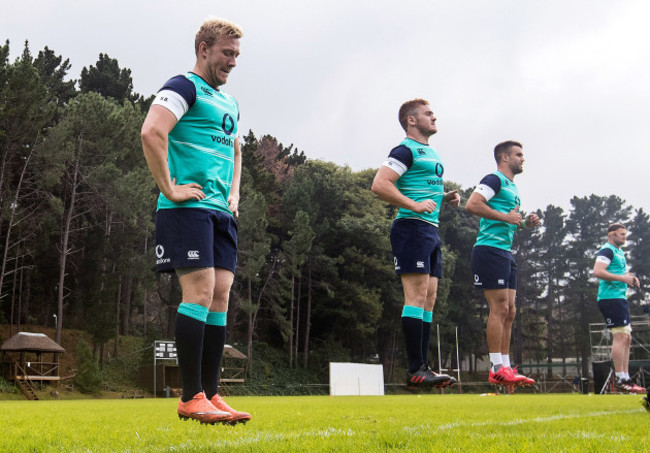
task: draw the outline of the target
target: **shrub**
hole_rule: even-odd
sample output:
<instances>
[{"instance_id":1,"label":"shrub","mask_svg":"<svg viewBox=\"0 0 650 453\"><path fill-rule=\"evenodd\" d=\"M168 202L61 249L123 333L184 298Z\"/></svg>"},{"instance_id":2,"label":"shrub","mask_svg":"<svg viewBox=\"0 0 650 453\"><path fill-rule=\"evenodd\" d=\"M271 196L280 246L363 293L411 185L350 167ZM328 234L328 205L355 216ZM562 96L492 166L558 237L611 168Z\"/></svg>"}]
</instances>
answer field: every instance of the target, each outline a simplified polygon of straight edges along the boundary
<instances>
[{"instance_id":1,"label":"shrub","mask_svg":"<svg viewBox=\"0 0 650 453\"><path fill-rule=\"evenodd\" d=\"M94 359L92 351L88 344L84 341L80 340L77 345L76 350L78 369L75 382L82 393L95 393L99 391L101 386L101 379L98 366Z\"/></svg>"},{"instance_id":2,"label":"shrub","mask_svg":"<svg viewBox=\"0 0 650 453\"><path fill-rule=\"evenodd\" d=\"M4 378L0 377L0 393L17 393L17 389L14 384L11 383L4 379Z\"/></svg>"}]
</instances>

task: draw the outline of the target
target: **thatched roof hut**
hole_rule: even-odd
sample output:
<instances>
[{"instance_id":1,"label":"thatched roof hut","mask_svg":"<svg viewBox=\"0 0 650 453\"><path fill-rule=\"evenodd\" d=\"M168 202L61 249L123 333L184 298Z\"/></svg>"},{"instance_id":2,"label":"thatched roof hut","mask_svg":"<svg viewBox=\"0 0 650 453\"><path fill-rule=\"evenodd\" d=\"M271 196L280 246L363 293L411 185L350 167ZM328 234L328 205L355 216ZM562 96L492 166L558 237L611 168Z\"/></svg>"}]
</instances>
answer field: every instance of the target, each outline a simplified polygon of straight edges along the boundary
<instances>
[{"instance_id":1,"label":"thatched roof hut","mask_svg":"<svg viewBox=\"0 0 650 453\"><path fill-rule=\"evenodd\" d=\"M224 345L223 357L226 358L243 359L247 359L247 356L241 352L230 345L226 344L227 345Z\"/></svg>"},{"instance_id":2,"label":"thatched roof hut","mask_svg":"<svg viewBox=\"0 0 650 453\"><path fill-rule=\"evenodd\" d=\"M19 352L23 351L28 352L43 352L62 353L66 350L46 335L42 333L19 332L4 342L0 348L0 350L7 352Z\"/></svg>"},{"instance_id":3,"label":"thatched roof hut","mask_svg":"<svg viewBox=\"0 0 650 453\"><path fill-rule=\"evenodd\" d=\"M4 371L5 379L14 382L28 398L33 400L38 399L33 383L37 382L50 381L58 382L60 380L59 373L59 364L58 355L65 352L64 348L42 333L19 332L4 342L0 348L2 355L2 367ZM48 361L43 359L43 354L52 354L52 359Z\"/></svg>"}]
</instances>

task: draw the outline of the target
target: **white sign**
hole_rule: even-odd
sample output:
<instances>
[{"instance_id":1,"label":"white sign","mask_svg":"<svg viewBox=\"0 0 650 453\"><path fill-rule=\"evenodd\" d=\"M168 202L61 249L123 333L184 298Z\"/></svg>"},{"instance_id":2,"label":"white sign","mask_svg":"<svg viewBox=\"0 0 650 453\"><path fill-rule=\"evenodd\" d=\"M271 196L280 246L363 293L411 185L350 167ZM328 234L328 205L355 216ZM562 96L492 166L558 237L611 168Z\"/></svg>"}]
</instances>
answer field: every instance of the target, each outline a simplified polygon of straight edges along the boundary
<instances>
[{"instance_id":1,"label":"white sign","mask_svg":"<svg viewBox=\"0 0 650 453\"><path fill-rule=\"evenodd\" d=\"M351 395L384 395L384 384L383 365L351 363L330 362L330 395L334 396Z\"/></svg>"},{"instance_id":2,"label":"white sign","mask_svg":"<svg viewBox=\"0 0 650 453\"><path fill-rule=\"evenodd\" d=\"M176 348L175 341L154 341L154 358L158 360L166 359L170 359L177 360L177 352Z\"/></svg>"}]
</instances>

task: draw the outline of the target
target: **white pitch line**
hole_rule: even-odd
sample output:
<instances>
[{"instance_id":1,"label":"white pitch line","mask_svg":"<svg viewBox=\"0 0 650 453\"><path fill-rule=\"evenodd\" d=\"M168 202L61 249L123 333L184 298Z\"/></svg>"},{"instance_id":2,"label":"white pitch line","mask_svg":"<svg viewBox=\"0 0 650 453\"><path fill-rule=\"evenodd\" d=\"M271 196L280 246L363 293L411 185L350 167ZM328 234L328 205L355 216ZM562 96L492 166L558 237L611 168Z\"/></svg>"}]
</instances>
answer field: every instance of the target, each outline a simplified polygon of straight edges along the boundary
<instances>
[{"instance_id":1,"label":"white pitch line","mask_svg":"<svg viewBox=\"0 0 650 453\"><path fill-rule=\"evenodd\" d=\"M467 423L458 421L437 426L426 425L412 426L402 428L408 433L421 435L433 432L451 431L456 429L486 426L510 426L569 419L595 417L610 416L616 414L626 414L639 412L640 410L599 411L582 414L561 415L526 419L518 419L504 422L492 421ZM361 433L351 429L343 430L330 427L321 430L296 433L279 433L275 434L267 433L259 433L253 436L234 440L218 441L211 445L218 447L232 447L249 446L257 444L278 441L294 440L312 437L332 437L339 436L354 437ZM589 433L580 433L576 434L567 434L570 436L587 438L594 435ZM567 437L565 433L557 437Z\"/></svg>"},{"instance_id":2,"label":"white pitch line","mask_svg":"<svg viewBox=\"0 0 650 453\"><path fill-rule=\"evenodd\" d=\"M616 414L626 414L640 412L639 408L632 410L606 411L593 412L581 414L576 414L560 415L545 417L538 417L530 419L518 419L510 421L488 421L468 423L459 421L452 423L445 424L433 427L430 425L422 425L414 427L404 427L405 432L418 433L423 429L426 431L449 431L460 428L466 428L488 426L513 426L534 423L581 418L608 416Z\"/></svg>"},{"instance_id":3,"label":"white pitch line","mask_svg":"<svg viewBox=\"0 0 650 453\"><path fill-rule=\"evenodd\" d=\"M314 437L346 436L351 437L358 434L351 429L343 430L331 427L316 431L309 431L301 433L297 433L283 434L284 433L272 434L268 433L264 434L257 434L253 437L215 442L214 446L225 447L229 447L248 446L262 442L269 442Z\"/></svg>"}]
</instances>

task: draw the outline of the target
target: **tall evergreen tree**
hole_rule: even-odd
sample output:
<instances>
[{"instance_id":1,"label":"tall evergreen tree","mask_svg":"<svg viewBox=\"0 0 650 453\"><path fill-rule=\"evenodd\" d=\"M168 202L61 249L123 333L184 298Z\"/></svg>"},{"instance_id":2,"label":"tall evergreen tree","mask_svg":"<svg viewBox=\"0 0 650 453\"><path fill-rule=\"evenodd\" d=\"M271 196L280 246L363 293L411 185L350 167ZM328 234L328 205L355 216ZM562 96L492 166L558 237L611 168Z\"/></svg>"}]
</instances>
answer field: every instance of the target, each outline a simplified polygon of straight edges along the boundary
<instances>
[{"instance_id":1,"label":"tall evergreen tree","mask_svg":"<svg viewBox=\"0 0 650 453\"><path fill-rule=\"evenodd\" d=\"M108 54L100 53L96 66L84 67L81 72L81 77L79 81L80 89L82 93L93 92L98 93L105 97L109 97L120 102L125 100L138 101L140 96L133 92L133 84L131 74L131 70L127 68L120 68L117 59L110 58Z\"/></svg>"},{"instance_id":2,"label":"tall evergreen tree","mask_svg":"<svg viewBox=\"0 0 650 453\"><path fill-rule=\"evenodd\" d=\"M632 220L627 225L630 232L629 238L631 245L627 247L629 251L628 255L629 259L628 262L630 271L636 274L639 279L641 284L641 288L648 288L650 284L650 217L642 208L637 210ZM639 305L645 304L649 303L645 290L635 290L630 292L631 314L640 313Z\"/></svg>"},{"instance_id":3,"label":"tall evergreen tree","mask_svg":"<svg viewBox=\"0 0 650 453\"><path fill-rule=\"evenodd\" d=\"M36 220L40 214L38 198L35 183L39 178L34 167L34 155L39 149L43 141L45 130L54 116L55 106L48 100L46 87L42 83L37 71L34 67L29 45L26 41L22 55L11 65L7 64L8 43L0 51L0 124L0 148L2 152L0 159L0 255L2 259L0 266L0 301L2 298L8 273L13 273L14 289L18 270L17 264L19 260L24 264L23 256L29 256L32 251L26 240L36 234L38 224ZM21 235L15 235L15 227L20 228Z\"/></svg>"},{"instance_id":4,"label":"tall evergreen tree","mask_svg":"<svg viewBox=\"0 0 650 453\"><path fill-rule=\"evenodd\" d=\"M34 66L38 71L42 82L48 89L51 96L59 106L67 104L71 98L77 94L75 86L77 80L65 80L71 67L69 59L63 60L62 56L57 56L54 51L45 46L39 53L37 57L34 61Z\"/></svg>"},{"instance_id":5,"label":"tall evergreen tree","mask_svg":"<svg viewBox=\"0 0 650 453\"><path fill-rule=\"evenodd\" d=\"M469 358L470 371L475 371L477 360L487 353L487 348L485 340L485 326L487 311L487 305L482 293L474 288L474 278L470 265L473 246L476 240L479 222L478 218L464 209L452 209L443 207L441 214L441 238L446 247L455 254L457 264L453 269L453 274L448 274L451 281L449 297L448 321L454 328L454 337L449 338L452 333L449 328L446 335L445 347L448 348L455 343L455 327L458 327L459 350ZM474 188L460 190L461 200L467 200ZM437 316L437 309L434 309L434 316Z\"/></svg>"},{"instance_id":6,"label":"tall evergreen tree","mask_svg":"<svg viewBox=\"0 0 650 453\"><path fill-rule=\"evenodd\" d=\"M524 363L524 359L538 363L543 357L541 340L543 331L543 326L541 322L543 315L539 309L539 300L545 289L542 272L542 264L539 260L540 240L539 228L518 230L513 243L513 254L517 263L518 277L516 301L516 317L513 325L511 341L511 354L515 363ZM537 216L541 216L541 212L537 212Z\"/></svg>"},{"instance_id":7,"label":"tall evergreen tree","mask_svg":"<svg viewBox=\"0 0 650 453\"><path fill-rule=\"evenodd\" d=\"M116 104L93 93L78 96L66 106L61 122L52 130L45 151L41 157L48 162L48 169L43 181L54 192L50 204L57 209L60 215L59 244L59 276L57 286L57 324L56 342L60 341L63 318L64 301L70 293L66 288L66 276L68 272L68 260L71 254L80 249L81 244L75 242L75 236L86 227L90 213L97 209L101 209L102 205L94 202L94 195L103 192L101 187L93 187L95 172L112 157L112 146L117 142L113 135L120 131L118 108Z\"/></svg>"},{"instance_id":8,"label":"tall evergreen tree","mask_svg":"<svg viewBox=\"0 0 650 453\"><path fill-rule=\"evenodd\" d=\"M553 205L548 205L541 217L545 220L540 232L541 236L538 251L541 275L544 280L545 290L545 297L540 302L539 310L545 320L546 360L549 365L553 364L553 357L560 356L565 363L567 358L567 338L564 333L571 330L571 325L566 320L566 312L564 300L564 280L569 269L565 253L567 230L565 223L566 216L561 208ZM548 377L552 377L553 369L549 366L547 370Z\"/></svg>"},{"instance_id":9,"label":"tall evergreen tree","mask_svg":"<svg viewBox=\"0 0 650 453\"><path fill-rule=\"evenodd\" d=\"M283 243L283 251L289 266L289 271L291 278L291 297L289 307L289 331L288 335L289 351L289 365L292 366L294 357L297 357L300 328L300 293L300 277L308 255L312 247L315 234L310 225L310 220L308 215L303 211L298 211L295 218L289 233L291 239Z\"/></svg>"},{"instance_id":10,"label":"tall evergreen tree","mask_svg":"<svg viewBox=\"0 0 650 453\"><path fill-rule=\"evenodd\" d=\"M266 285L272 276L275 269L273 263L269 269L263 272L271 250L271 239L267 231L268 223L268 205L263 195L252 190L249 186L240 206L240 213L238 247L239 251L238 276L242 283L241 307L248 317L248 326L246 340L249 372L253 365L253 341L257 319Z\"/></svg>"}]
</instances>

